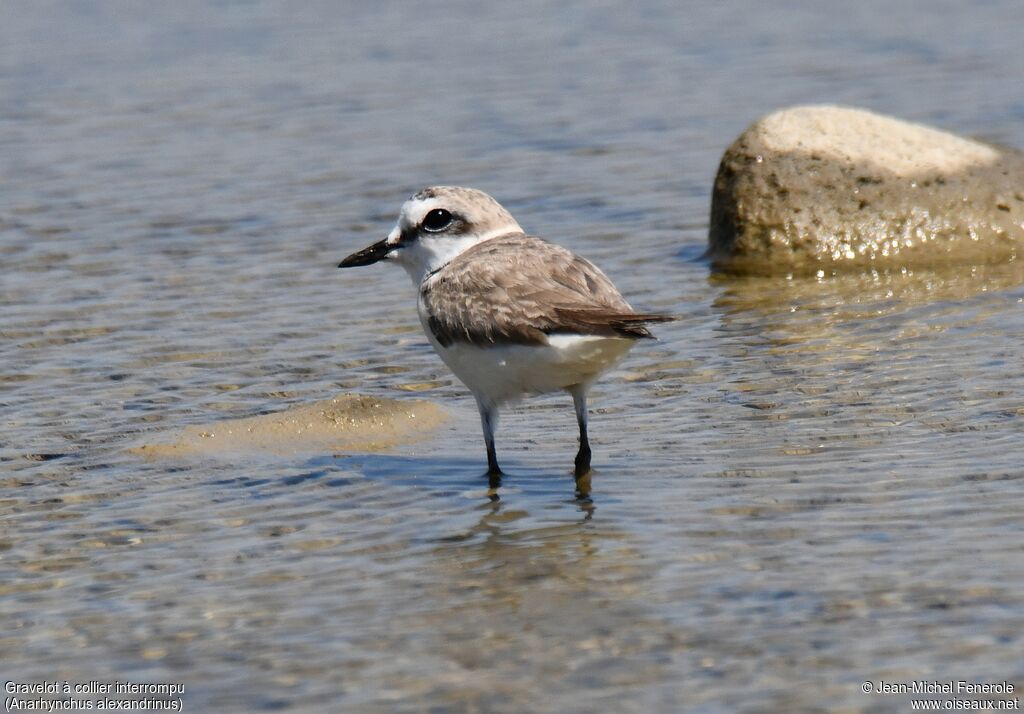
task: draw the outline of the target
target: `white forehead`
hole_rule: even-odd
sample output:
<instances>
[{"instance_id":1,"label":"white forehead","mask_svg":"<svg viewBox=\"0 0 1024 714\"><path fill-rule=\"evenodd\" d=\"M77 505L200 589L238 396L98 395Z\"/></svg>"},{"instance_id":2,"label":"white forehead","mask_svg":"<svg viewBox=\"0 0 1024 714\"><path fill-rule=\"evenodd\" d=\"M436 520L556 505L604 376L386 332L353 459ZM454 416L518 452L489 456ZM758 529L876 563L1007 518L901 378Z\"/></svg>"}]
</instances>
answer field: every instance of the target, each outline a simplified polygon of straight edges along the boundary
<instances>
[{"instance_id":1,"label":"white forehead","mask_svg":"<svg viewBox=\"0 0 1024 714\"><path fill-rule=\"evenodd\" d=\"M439 208L443 208L452 209L451 202L436 197L430 198L421 198L413 197L406 201L402 206L399 218L399 223L404 226L418 226L425 216L432 210Z\"/></svg>"}]
</instances>

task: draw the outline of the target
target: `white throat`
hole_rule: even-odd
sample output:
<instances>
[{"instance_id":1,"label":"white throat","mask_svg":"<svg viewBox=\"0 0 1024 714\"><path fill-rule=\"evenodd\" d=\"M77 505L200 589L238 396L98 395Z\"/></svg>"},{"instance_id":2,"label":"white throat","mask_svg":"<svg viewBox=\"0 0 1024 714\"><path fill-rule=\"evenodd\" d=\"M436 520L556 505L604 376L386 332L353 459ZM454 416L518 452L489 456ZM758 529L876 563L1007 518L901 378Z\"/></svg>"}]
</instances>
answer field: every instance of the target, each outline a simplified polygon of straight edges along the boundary
<instances>
[{"instance_id":1,"label":"white throat","mask_svg":"<svg viewBox=\"0 0 1024 714\"><path fill-rule=\"evenodd\" d=\"M443 267L469 248L487 240L503 235L522 232L518 225L506 225L484 233L453 236L439 236L420 239L394 251L388 256L405 269L415 285L419 286L427 276ZM391 233L397 241L399 228Z\"/></svg>"}]
</instances>

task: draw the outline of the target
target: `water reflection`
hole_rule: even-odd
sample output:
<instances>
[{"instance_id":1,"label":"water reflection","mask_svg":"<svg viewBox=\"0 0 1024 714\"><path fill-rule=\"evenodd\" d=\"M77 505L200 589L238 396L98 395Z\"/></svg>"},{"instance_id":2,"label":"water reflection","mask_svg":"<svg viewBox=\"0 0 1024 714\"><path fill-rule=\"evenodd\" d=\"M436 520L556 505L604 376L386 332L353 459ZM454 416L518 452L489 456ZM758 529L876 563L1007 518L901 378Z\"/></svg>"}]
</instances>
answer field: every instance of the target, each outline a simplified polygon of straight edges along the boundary
<instances>
[{"instance_id":1,"label":"water reflection","mask_svg":"<svg viewBox=\"0 0 1024 714\"><path fill-rule=\"evenodd\" d=\"M873 319L924 305L940 305L945 302L967 300L982 295L1010 290L1024 284L1024 261L1015 261L998 265L951 266L940 269L851 272L817 277L776 277L711 275L709 282L722 290L714 302L714 307L722 313L722 329L743 329L744 325L764 319L766 327L801 325L804 339L822 336L837 325L863 319ZM790 317L798 313L815 318L806 320Z\"/></svg>"},{"instance_id":2,"label":"water reflection","mask_svg":"<svg viewBox=\"0 0 1024 714\"><path fill-rule=\"evenodd\" d=\"M0 602L4 674L18 680L184 681L191 710L701 711L865 709L858 678L939 678L976 671L1013 678L1020 660L1024 578L1020 553L1021 314L1016 269L794 281L708 277L703 252L708 186L725 144L763 109L824 95L917 119L1024 145L1015 85L1024 47L1009 21L1019 2L945 3L941 14L900 2L853 15L841 28L814 3L793 3L782 24L772 3L646 3L630 14L559 3L477 3L472 28L435 52L436 38L451 36L451 13L420 13L414 3L324 3L315 17L283 3L205 3L200 14L179 3L152 4L146 13L111 13L88 0L59 15L31 2L4 13L4 49L19 62L1 71L4 175L0 228L2 323L0 327ZM331 265L341 245L371 243L394 217L397 200L425 183L462 182L497 193L529 226L599 263L638 306L683 314L594 388L595 476L569 481L576 436L561 396L530 401L507 420L508 476L495 486L483 478L476 405L424 341L406 276L381 269L340 285ZM315 402L344 389L377 396L422 396L450 409L453 423L396 455L280 458L246 454L172 464L140 461L123 449L160 431Z\"/></svg>"},{"instance_id":3,"label":"water reflection","mask_svg":"<svg viewBox=\"0 0 1024 714\"><path fill-rule=\"evenodd\" d=\"M338 471L353 471L370 480L419 491L426 495L459 493L473 501L482 500L498 508L504 502L502 496L524 494L532 502L536 497L543 503L560 502L574 504L584 515L584 520L590 520L596 510L592 490L593 471L584 476L573 478L571 492L567 475L523 465L500 474L479 474L479 462L471 458L443 457L424 458L386 454L345 454L315 457L307 460L299 475L254 484L248 477L234 477L214 483L218 485L266 486L272 488L295 485L307 481L320 481L329 485L346 485L349 479L339 475ZM567 493L573 494L568 500L564 498Z\"/></svg>"},{"instance_id":4,"label":"water reflection","mask_svg":"<svg viewBox=\"0 0 1024 714\"><path fill-rule=\"evenodd\" d=\"M576 504L585 515L584 521L592 519L596 508L591 492L593 471L582 475L574 474L575 491L574 497L570 502ZM484 475L488 480L488 488L486 495L491 503L496 504L501 500L500 489L504 479L509 474L492 474L488 473ZM554 474L549 477L555 479ZM515 479L513 474L510 479Z\"/></svg>"},{"instance_id":5,"label":"water reflection","mask_svg":"<svg viewBox=\"0 0 1024 714\"><path fill-rule=\"evenodd\" d=\"M415 691L437 709L545 711L548 688L572 687L588 692L614 676L618 685L660 682L670 674L671 652L679 645L673 628L645 600L640 583L648 582L652 570L625 531L578 523L555 524L539 522L522 508L482 503L478 520L456 536L441 539L411 567L407 576L417 583L416 596L389 613L387 630L353 641L366 665L362 675L375 683L371 703L385 706L388 691ZM606 623L608 618L632 622L631 634L623 640ZM630 657L629 673L621 673L621 657Z\"/></svg>"}]
</instances>

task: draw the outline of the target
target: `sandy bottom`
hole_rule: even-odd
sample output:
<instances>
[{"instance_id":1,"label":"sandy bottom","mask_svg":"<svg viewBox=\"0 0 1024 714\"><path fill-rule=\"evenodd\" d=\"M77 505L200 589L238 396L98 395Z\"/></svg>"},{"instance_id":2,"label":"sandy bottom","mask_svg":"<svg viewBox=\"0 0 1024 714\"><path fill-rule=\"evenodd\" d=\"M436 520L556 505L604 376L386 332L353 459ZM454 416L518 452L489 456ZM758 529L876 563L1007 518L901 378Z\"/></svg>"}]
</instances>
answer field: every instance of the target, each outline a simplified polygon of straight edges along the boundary
<instances>
[{"instance_id":1,"label":"sandy bottom","mask_svg":"<svg viewBox=\"0 0 1024 714\"><path fill-rule=\"evenodd\" d=\"M377 452L420 438L433 431L448 418L444 410L432 403L424 400L382 398L351 394L344 394L331 399L320 401L270 414L220 421L206 425L194 425L172 433L166 443L145 444L129 449L131 453L150 459L225 455L254 452L280 455L342 451Z\"/></svg>"}]
</instances>

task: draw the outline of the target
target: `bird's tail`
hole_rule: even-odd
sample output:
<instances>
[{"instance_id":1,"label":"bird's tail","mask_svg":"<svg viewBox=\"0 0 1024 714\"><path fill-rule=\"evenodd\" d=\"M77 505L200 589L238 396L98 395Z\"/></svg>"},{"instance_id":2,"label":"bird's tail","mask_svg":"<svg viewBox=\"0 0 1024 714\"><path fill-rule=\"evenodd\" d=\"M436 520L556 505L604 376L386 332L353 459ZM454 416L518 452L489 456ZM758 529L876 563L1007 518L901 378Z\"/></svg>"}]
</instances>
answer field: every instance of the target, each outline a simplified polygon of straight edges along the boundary
<instances>
[{"instance_id":1,"label":"bird's tail","mask_svg":"<svg viewBox=\"0 0 1024 714\"><path fill-rule=\"evenodd\" d=\"M582 334L589 334L653 339L653 335L646 328L647 324L668 322L676 320L677 316L661 313L647 313L625 312L603 309L581 308L556 308L559 317L570 323Z\"/></svg>"},{"instance_id":2,"label":"bird's tail","mask_svg":"<svg viewBox=\"0 0 1024 714\"><path fill-rule=\"evenodd\" d=\"M676 321L677 316L661 313L633 313L619 318L613 325L617 332L626 336L648 339L654 339L654 335L647 329L645 325Z\"/></svg>"}]
</instances>

